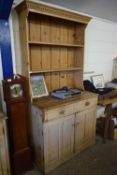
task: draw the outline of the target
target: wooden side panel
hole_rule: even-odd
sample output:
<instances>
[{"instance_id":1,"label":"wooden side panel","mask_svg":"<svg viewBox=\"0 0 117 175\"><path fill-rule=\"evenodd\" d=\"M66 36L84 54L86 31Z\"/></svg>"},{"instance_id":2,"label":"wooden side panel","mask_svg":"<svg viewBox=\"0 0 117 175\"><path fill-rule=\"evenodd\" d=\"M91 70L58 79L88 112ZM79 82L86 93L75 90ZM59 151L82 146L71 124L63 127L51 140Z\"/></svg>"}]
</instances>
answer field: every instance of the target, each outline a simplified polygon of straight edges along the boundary
<instances>
[{"instance_id":1,"label":"wooden side panel","mask_svg":"<svg viewBox=\"0 0 117 175\"><path fill-rule=\"evenodd\" d=\"M57 47L53 47L51 51L51 69L59 69L60 67L60 49Z\"/></svg>"},{"instance_id":2,"label":"wooden side panel","mask_svg":"<svg viewBox=\"0 0 117 175\"><path fill-rule=\"evenodd\" d=\"M86 25L84 24L77 24L76 27L76 42L79 44L84 44L84 40L85 32Z\"/></svg>"},{"instance_id":3,"label":"wooden side panel","mask_svg":"<svg viewBox=\"0 0 117 175\"><path fill-rule=\"evenodd\" d=\"M0 118L0 175L10 175L9 159L8 154L8 148L6 134L6 128L4 118L2 121Z\"/></svg>"},{"instance_id":4,"label":"wooden side panel","mask_svg":"<svg viewBox=\"0 0 117 175\"><path fill-rule=\"evenodd\" d=\"M41 164L41 168L44 167L44 145L43 130L43 125L41 116L41 112L37 107L33 106L31 108L31 114L30 118L31 117L30 121L31 133L31 139L33 147L34 154L36 162L40 167Z\"/></svg>"},{"instance_id":5,"label":"wooden side panel","mask_svg":"<svg viewBox=\"0 0 117 175\"><path fill-rule=\"evenodd\" d=\"M42 58L41 60L42 54L42 47L35 46L31 46L33 47L30 47L30 70L33 71L38 71L42 69Z\"/></svg>"},{"instance_id":6,"label":"wooden side panel","mask_svg":"<svg viewBox=\"0 0 117 175\"><path fill-rule=\"evenodd\" d=\"M27 15L26 11L24 11L20 14L19 18L20 24L19 28L20 26L20 40L22 52L21 55L22 53L22 60L21 58L22 66L22 75L27 76L25 77L29 77L29 74L28 73L30 69L29 54L29 46L27 40L28 42L28 35L29 37L28 33L29 29L28 31L28 25L26 15Z\"/></svg>"},{"instance_id":7,"label":"wooden side panel","mask_svg":"<svg viewBox=\"0 0 117 175\"><path fill-rule=\"evenodd\" d=\"M51 51L49 47L42 47L42 70L50 70L51 58Z\"/></svg>"},{"instance_id":8,"label":"wooden side panel","mask_svg":"<svg viewBox=\"0 0 117 175\"><path fill-rule=\"evenodd\" d=\"M78 48L74 50L74 61L75 67L79 67L83 68L84 60L83 62L84 58L83 60L84 54L84 48Z\"/></svg>"}]
</instances>

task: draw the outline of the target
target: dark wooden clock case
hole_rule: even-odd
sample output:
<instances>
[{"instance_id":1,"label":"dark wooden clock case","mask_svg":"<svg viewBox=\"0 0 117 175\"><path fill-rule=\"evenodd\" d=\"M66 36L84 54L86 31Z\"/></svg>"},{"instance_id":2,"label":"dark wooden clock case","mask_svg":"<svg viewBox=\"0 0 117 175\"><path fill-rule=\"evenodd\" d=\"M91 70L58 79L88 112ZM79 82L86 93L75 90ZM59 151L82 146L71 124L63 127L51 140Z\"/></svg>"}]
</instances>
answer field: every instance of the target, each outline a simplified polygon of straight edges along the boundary
<instances>
[{"instance_id":1,"label":"dark wooden clock case","mask_svg":"<svg viewBox=\"0 0 117 175\"><path fill-rule=\"evenodd\" d=\"M3 80L3 85L4 99L6 102L7 111L8 121L8 127L9 143L11 168L12 174L21 174L28 170L32 169L31 152L28 141L27 123L28 119L28 102L29 94L27 80L26 78L20 75L16 75L18 76L14 76L6 80ZM17 97L12 97L11 94L10 87L16 84L20 84L23 92L21 96Z\"/></svg>"}]
</instances>

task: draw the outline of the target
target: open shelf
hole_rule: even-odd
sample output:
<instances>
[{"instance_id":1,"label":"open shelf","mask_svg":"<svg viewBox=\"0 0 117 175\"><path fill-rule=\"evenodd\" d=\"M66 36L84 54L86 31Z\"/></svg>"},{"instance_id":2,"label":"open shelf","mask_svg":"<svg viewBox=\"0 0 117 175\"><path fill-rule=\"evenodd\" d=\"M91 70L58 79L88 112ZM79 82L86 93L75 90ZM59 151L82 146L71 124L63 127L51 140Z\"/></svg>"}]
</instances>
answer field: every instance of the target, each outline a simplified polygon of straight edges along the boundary
<instances>
[{"instance_id":1,"label":"open shelf","mask_svg":"<svg viewBox=\"0 0 117 175\"><path fill-rule=\"evenodd\" d=\"M85 46L82 44L66 44L52 43L43 42L33 41L29 41L29 43L28 41L29 45L44 45L48 46L46 45L50 46L54 46L55 48L55 46L62 47L79 47L83 48Z\"/></svg>"},{"instance_id":2,"label":"open shelf","mask_svg":"<svg viewBox=\"0 0 117 175\"><path fill-rule=\"evenodd\" d=\"M80 67L77 67L73 68L69 68L57 69L47 70L33 71L28 72L31 74L44 73L53 72L57 72L70 71L79 71L83 69Z\"/></svg>"}]
</instances>

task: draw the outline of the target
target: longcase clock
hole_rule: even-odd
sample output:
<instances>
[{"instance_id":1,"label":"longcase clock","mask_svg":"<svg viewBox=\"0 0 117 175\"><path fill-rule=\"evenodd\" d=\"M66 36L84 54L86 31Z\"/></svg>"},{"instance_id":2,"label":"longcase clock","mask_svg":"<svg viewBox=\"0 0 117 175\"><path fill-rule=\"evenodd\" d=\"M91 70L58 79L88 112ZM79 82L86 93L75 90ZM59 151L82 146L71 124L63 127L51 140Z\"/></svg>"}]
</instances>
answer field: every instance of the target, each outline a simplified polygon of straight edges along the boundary
<instances>
[{"instance_id":1,"label":"longcase clock","mask_svg":"<svg viewBox=\"0 0 117 175\"><path fill-rule=\"evenodd\" d=\"M24 76L18 75L14 75L14 76L6 80L3 80L3 87L4 95L4 99L6 102L7 111L8 121L9 144L10 154L11 166L12 174L21 174L28 170L32 168L31 156L31 152L28 141L27 123L28 119L28 99L29 95L27 80Z\"/></svg>"}]
</instances>

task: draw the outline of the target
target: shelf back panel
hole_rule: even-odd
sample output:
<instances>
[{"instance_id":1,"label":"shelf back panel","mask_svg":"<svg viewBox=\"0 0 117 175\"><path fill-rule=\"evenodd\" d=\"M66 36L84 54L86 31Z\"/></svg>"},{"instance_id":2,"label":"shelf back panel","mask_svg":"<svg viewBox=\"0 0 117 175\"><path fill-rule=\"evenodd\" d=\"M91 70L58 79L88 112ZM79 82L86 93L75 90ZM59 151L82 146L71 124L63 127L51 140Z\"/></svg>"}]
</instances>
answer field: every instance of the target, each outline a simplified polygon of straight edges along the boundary
<instances>
[{"instance_id":1,"label":"shelf back panel","mask_svg":"<svg viewBox=\"0 0 117 175\"><path fill-rule=\"evenodd\" d=\"M29 53L30 61L30 70L31 72L36 71L46 70L63 69L79 67L82 67L83 65L83 48L76 48L58 47L46 46L42 46L32 45L34 46L30 46L30 55Z\"/></svg>"},{"instance_id":2,"label":"shelf back panel","mask_svg":"<svg viewBox=\"0 0 117 175\"><path fill-rule=\"evenodd\" d=\"M65 20L52 17L44 15L40 15L31 13L29 16L28 20L29 28L29 39L30 41L41 42L45 42L60 44L84 44L84 29L86 26L86 24L82 24Z\"/></svg>"}]
</instances>

